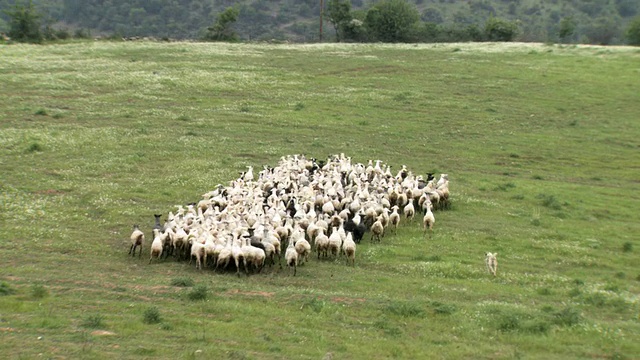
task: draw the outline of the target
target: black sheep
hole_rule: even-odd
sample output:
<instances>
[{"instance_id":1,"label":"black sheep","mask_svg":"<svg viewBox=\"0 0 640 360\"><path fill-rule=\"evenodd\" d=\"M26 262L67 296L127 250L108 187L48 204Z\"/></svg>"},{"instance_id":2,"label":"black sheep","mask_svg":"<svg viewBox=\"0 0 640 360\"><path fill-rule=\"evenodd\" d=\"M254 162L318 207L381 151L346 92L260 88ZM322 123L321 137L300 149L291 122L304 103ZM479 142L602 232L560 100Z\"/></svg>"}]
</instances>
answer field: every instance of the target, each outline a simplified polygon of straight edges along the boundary
<instances>
[{"instance_id":1,"label":"black sheep","mask_svg":"<svg viewBox=\"0 0 640 360\"><path fill-rule=\"evenodd\" d=\"M363 237L367 229L366 225L362 222L356 225L354 221L352 220L348 220L348 221L344 223L343 227L345 231L350 232L352 233L354 242L357 244L359 244Z\"/></svg>"}]
</instances>

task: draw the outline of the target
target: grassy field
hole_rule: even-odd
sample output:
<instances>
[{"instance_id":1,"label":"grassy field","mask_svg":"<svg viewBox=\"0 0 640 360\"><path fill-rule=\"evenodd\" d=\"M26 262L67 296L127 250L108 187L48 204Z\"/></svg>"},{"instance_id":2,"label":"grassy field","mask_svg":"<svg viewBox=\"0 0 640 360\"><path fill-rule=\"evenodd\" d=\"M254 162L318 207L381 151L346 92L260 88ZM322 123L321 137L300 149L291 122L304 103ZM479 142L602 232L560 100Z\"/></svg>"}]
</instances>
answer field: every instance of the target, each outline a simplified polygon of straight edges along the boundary
<instances>
[{"instance_id":1,"label":"grassy field","mask_svg":"<svg viewBox=\"0 0 640 360\"><path fill-rule=\"evenodd\" d=\"M334 359L585 359L634 359L640 355L640 271L638 267L640 188L640 49L512 44L393 45L285 45L83 42L42 46L14 45L0 47L0 349L3 358L104 359L320 359L330 352ZM397 170L403 163L416 173L449 173L453 208L437 213L433 239L424 239L419 223L403 223L397 235L386 236L380 245L365 240L358 247L354 269L342 261L310 261L294 277L277 270L239 279L232 274L195 271L194 265L169 260L148 266L149 239L141 259L128 257L130 226L139 222L150 239L154 213L175 211L175 205L196 201L219 183L227 184L248 166L275 165L281 156L300 153L319 158L342 152L361 162L380 158ZM484 252L498 252L498 277L489 276L484 267Z\"/></svg>"}]
</instances>

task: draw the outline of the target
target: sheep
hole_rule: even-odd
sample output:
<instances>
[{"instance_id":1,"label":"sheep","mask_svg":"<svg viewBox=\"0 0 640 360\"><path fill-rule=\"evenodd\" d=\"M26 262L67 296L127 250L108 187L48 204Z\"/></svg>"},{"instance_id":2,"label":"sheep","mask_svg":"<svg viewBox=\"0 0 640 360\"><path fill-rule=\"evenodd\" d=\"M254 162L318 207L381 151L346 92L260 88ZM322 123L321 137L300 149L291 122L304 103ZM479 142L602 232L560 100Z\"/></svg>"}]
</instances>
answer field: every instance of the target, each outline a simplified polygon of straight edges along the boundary
<instances>
[{"instance_id":1,"label":"sheep","mask_svg":"<svg viewBox=\"0 0 640 360\"><path fill-rule=\"evenodd\" d=\"M354 219L355 219L355 217L345 223L344 223L343 227L345 231L350 232L353 234L353 239L358 245L361 241L367 229L365 224L362 222L355 223Z\"/></svg>"},{"instance_id":2,"label":"sheep","mask_svg":"<svg viewBox=\"0 0 640 360\"><path fill-rule=\"evenodd\" d=\"M405 217L409 219L410 222L412 222L415 215L415 209L413 203L413 199L410 199L406 205L407 206L404 206L403 210Z\"/></svg>"},{"instance_id":3,"label":"sheep","mask_svg":"<svg viewBox=\"0 0 640 360\"><path fill-rule=\"evenodd\" d=\"M394 228L394 231L396 235L397 233L397 228L400 222L401 218L398 212L399 208L397 204L392 207L393 212L389 215L389 219L390 223Z\"/></svg>"},{"instance_id":4,"label":"sheep","mask_svg":"<svg viewBox=\"0 0 640 360\"><path fill-rule=\"evenodd\" d=\"M222 269L226 268L229 263L231 258L232 258L232 238L233 237L229 236L226 241L225 247L221 250L218 256L215 268L217 270L220 266L220 264Z\"/></svg>"},{"instance_id":5,"label":"sheep","mask_svg":"<svg viewBox=\"0 0 640 360\"><path fill-rule=\"evenodd\" d=\"M485 261L488 272L496 276L498 262L497 261L497 254L499 253L495 253L487 252L486 255Z\"/></svg>"},{"instance_id":6,"label":"sheep","mask_svg":"<svg viewBox=\"0 0 640 360\"><path fill-rule=\"evenodd\" d=\"M225 268L233 257L238 275L243 262L247 273L253 269L260 270L266 261L273 264L277 255L281 266L282 249L287 249L291 246L298 249L295 264L287 263L297 275L297 266L306 260L310 248L318 252L318 258L328 256L329 251L337 258L342 253L346 254L348 263L355 264L348 249L351 241L358 245L366 232L372 230L371 240L381 241L389 224L393 226L396 234L402 215L412 220L416 212L426 209L424 203L431 201L436 211L438 203L433 201L432 196L444 198L448 196L447 177L438 187L430 177L426 185L422 177L414 175L404 166L395 178L391 173L390 167L379 160L372 160L369 164L351 163L351 159L343 154L328 157L328 162L309 160L303 155L283 156L276 167L267 167L252 177L253 168L249 167L227 186L219 185L214 190L203 194L201 202L178 206L176 214L170 212L164 227L159 230L161 238L170 239L171 247L162 250L165 257L174 249L179 251L173 254L179 259L186 259L192 251L199 252L197 243L204 244L206 268L208 257L213 257L215 266ZM405 209L413 208L413 212L399 213ZM250 242L244 234L249 229ZM156 224L161 217L156 216ZM257 235L250 232L254 229Z\"/></svg>"},{"instance_id":7,"label":"sheep","mask_svg":"<svg viewBox=\"0 0 640 360\"><path fill-rule=\"evenodd\" d=\"M326 258L328 256L329 244L329 237L325 234L323 230L320 230L320 233L316 236L315 241L315 245L317 253L318 258L319 260L321 255Z\"/></svg>"},{"instance_id":8,"label":"sheep","mask_svg":"<svg viewBox=\"0 0 640 360\"><path fill-rule=\"evenodd\" d=\"M339 253L341 247L342 241L342 239L339 232L338 232L337 228L334 227L332 232L330 236L329 237L329 241L328 252L335 257L337 257Z\"/></svg>"},{"instance_id":9,"label":"sheep","mask_svg":"<svg viewBox=\"0 0 640 360\"><path fill-rule=\"evenodd\" d=\"M161 232L163 232L163 226L160 221L161 221L162 214L154 214L155 219L155 223L152 229L152 233L153 231L153 230L157 229Z\"/></svg>"},{"instance_id":10,"label":"sheep","mask_svg":"<svg viewBox=\"0 0 640 360\"><path fill-rule=\"evenodd\" d=\"M303 238L300 238L296 241L294 246L297 252L298 252L298 256L299 260L304 260L303 264L308 261L309 255L311 252L311 247L308 241L302 237Z\"/></svg>"},{"instance_id":11,"label":"sheep","mask_svg":"<svg viewBox=\"0 0 640 360\"><path fill-rule=\"evenodd\" d=\"M347 260L347 265L348 265L350 261L352 265L355 266L355 259L356 243L354 242L353 237L351 233L348 233L344 242L343 243L342 248L344 253L345 253Z\"/></svg>"},{"instance_id":12,"label":"sheep","mask_svg":"<svg viewBox=\"0 0 640 360\"><path fill-rule=\"evenodd\" d=\"M135 256L135 253L136 247L140 246L139 258L140 257L141 257L142 248L145 237L144 233L140 230L138 225L134 223L133 227L133 231L130 237L131 241L131 246L129 252L133 256Z\"/></svg>"},{"instance_id":13,"label":"sheep","mask_svg":"<svg viewBox=\"0 0 640 360\"><path fill-rule=\"evenodd\" d=\"M151 263L152 260L154 256L159 260L162 254L163 248L163 237L160 233L159 229L153 229L154 238L152 242L151 247L149 263Z\"/></svg>"},{"instance_id":14,"label":"sheep","mask_svg":"<svg viewBox=\"0 0 640 360\"><path fill-rule=\"evenodd\" d=\"M234 239L232 243L231 250L231 254L233 259L234 259L236 267L236 273L239 278L240 276L240 264L241 260L244 264L245 262L245 255L241 247L241 241L239 238L239 233Z\"/></svg>"},{"instance_id":15,"label":"sheep","mask_svg":"<svg viewBox=\"0 0 640 360\"><path fill-rule=\"evenodd\" d=\"M427 211L423 218L423 225L425 236L428 228L431 238L432 234L433 227L435 223L435 218L433 213L431 209L432 207L431 203L427 203L429 204L426 206Z\"/></svg>"},{"instance_id":16,"label":"sheep","mask_svg":"<svg viewBox=\"0 0 640 360\"><path fill-rule=\"evenodd\" d=\"M381 239L381 235L382 237L384 233L384 228L382 224L381 217L378 217L371 227L371 233L372 231L371 240L372 242L374 237L374 235L379 243Z\"/></svg>"},{"instance_id":17,"label":"sheep","mask_svg":"<svg viewBox=\"0 0 640 360\"><path fill-rule=\"evenodd\" d=\"M202 243L198 241L192 239L188 241L192 242L191 243L191 247L189 265L191 262L193 257L197 258L196 259L196 269L202 270L202 264L201 259L204 257L205 253L205 245Z\"/></svg>"},{"instance_id":18,"label":"sheep","mask_svg":"<svg viewBox=\"0 0 640 360\"><path fill-rule=\"evenodd\" d=\"M298 252L296 251L294 241L290 241L286 250L285 257L287 266L289 266L289 268L293 267L294 274L292 275L294 276L296 275L298 262Z\"/></svg>"}]
</instances>

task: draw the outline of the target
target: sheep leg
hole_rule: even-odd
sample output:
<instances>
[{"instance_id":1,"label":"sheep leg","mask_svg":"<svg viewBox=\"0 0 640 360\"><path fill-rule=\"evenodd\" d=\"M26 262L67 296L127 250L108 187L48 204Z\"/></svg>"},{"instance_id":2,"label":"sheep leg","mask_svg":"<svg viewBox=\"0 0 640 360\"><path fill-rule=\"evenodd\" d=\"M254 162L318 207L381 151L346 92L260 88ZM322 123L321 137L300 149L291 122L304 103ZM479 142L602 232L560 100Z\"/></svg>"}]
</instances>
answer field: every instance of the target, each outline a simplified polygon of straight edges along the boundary
<instances>
[{"instance_id":1,"label":"sheep leg","mask_svg":"<svg viewBox=\"0 0 640 360\"><path fill-rule=\"evenodd\" d=\"M240 276L239 261L238 259L235 259L235 262L237 270L236 273L239 278Z\"/></svg>"}]
</instances>

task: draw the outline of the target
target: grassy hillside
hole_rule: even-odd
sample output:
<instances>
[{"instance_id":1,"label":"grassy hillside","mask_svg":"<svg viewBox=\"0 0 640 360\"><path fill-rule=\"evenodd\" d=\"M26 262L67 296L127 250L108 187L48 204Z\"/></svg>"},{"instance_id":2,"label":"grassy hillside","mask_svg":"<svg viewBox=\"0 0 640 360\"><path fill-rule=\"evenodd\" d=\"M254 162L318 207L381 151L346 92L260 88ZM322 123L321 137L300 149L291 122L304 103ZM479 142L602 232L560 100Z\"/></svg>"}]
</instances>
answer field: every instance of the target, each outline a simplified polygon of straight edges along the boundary
<instances>
[{"instance_id":1,"label":"grassy hillside","mask_svg":"<svg viewBox=\"0 0 640 360\"><path fill-rule=\"evenodd\" d=\"M319 359L331 352L334 358L631 359L640 353L638 242L640 101L639 50L630 48L564 47L527 44L373 45L280 45L82 42L51 46L3 46L0 64L0 259L0 352L11 358L126 358ZM278 269L248 277L194 270L194 266L173 260L147 265L148 239L141 260L127 256L132 223L142 224L149 240L154 213L174 211L176 205L199 200L201 194L235 178L246 165L274 165L282 155L301 153L322 158L342 151L360 162L379 158L398 169L403 163L417 173L449 173L453 207L437 214L433 239L425 239L418 224L403 223L398 233L375 245L366 240L358 247L354 269L342 261L310 261L293 277ZM498 252L498 277L489 276L484 267L484 252ZM190 300L206 291L206 300Z\"/></svg>"}]
</instances>

